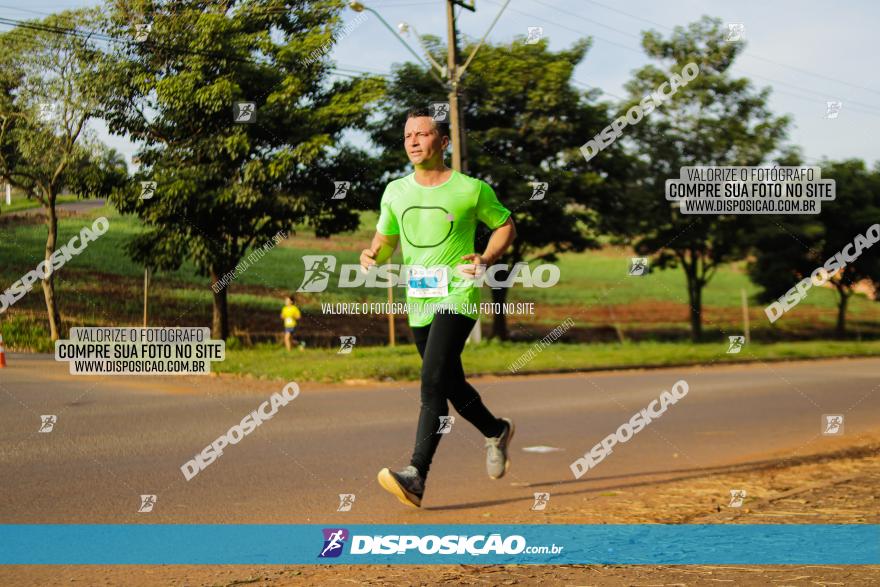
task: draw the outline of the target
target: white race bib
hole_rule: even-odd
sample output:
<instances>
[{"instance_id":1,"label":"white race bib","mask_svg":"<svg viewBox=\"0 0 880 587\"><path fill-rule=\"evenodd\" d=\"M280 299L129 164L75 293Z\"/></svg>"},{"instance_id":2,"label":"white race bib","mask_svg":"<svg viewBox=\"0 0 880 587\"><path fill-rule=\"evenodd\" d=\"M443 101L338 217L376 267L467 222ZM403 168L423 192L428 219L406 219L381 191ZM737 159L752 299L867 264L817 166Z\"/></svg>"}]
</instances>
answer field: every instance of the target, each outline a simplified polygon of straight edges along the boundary
<instances>
[{"instance_id":1,"label":"white race bib","mask_svg":"<svg viewBox=\"0 0 880 587\"><path fill-rule=\"evenodd\" d=\"M409 297L426 298L446 297L448 294L448 275L445 267L434 267L430 268L418 267L410 267L408 278L408 293Z\"/></svg>"}]
</instances>

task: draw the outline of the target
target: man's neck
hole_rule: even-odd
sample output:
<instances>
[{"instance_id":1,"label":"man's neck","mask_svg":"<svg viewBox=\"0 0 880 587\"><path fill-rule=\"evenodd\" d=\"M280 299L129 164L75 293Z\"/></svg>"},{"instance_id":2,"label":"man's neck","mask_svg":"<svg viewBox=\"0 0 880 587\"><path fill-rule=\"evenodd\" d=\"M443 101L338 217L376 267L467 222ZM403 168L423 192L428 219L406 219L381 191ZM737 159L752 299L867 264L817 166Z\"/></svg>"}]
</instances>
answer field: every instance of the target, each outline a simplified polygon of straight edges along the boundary
<instances>
[{"instance_id":1,"label":"man's neck","mask_svg":"<svg viewBox=\"0 0 880 587\"><path fill-rule=\"evenodd\" d=\"M437 165L425 166L415 166L415 179L418 184L425 186L434 186L442 184L449 179L452 173L452 169L448 168L442 161Z\"/></svg>"}]
</instances>

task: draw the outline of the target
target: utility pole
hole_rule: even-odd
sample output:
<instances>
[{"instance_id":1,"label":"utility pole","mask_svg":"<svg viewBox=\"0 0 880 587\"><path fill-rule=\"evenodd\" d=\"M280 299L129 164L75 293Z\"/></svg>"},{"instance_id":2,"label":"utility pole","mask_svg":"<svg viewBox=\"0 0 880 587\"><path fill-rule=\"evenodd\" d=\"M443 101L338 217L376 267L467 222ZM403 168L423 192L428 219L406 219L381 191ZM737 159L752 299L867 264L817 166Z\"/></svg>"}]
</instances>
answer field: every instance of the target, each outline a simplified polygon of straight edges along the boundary
<instances>
[{"instance_id":1,"label":"utility pole","mask_svg":"<svg viewBox=\"0 0 880 587\"><path fill-rule=\"evenodd\" d=\"M473 7L462 4L453 0L447 0L447 27L448 41L447 66L449 85L448 99L449 103L450 129L452 141L452 168L462 173L467 173L467 161L465 152L466 138L464 130L464 119L459 100L459 82L460 74L457 63L457 34L454 10L456 4L460 5L473 11ZM481 322L478 315L477 321L467 341L478 344L481 340Z\"/></svg>"},{"instance_id":2,"label":"utility pole","mask_svg":"<svg viewBox=\"0 0 880 587\"><path fill-rule=\"evenodd\" d=\"M461 67L457 66L457 35L454 9L456 5L475 13L474 0L446 0L448 39L448 47L446 75L449 84L444 84L430 66L425 63L378 13L357 0L349 0L349 7L356 12L368 11L374 14L383 25L396 36L407 49L421 63L426 66L431 76L441 84L447 86L448 92L450 127L453 151L452 156L452 168L462 173L467 173L466 145L464 119L459 98L459 82L462 75L507 7L511 0L506 0L484 35ZM477 343L481 340L480 322L478 318L468 340ZM442 69L429 54L430 63L443 75ZM410 27L405 23L400 23L399 28L401 32L406 32ZM424 43L419 36L420 42L424 48Z\"/></svg>"},{"instance_id":3,"label":"utility pole","mask_svg":"<svg viewBox=\"0 0 880 587\"><path fill-rule=\"evenodd\" d=\"M450 123L452 138L452 166L454 170L465 173L465 160L462 155L462 145L465 140L461 127L462 118L459 108L457 58L457 35L454 11L456 2L452 0L447 0L447 22L448 44L447 67L449 83L449 91L448 95Z\"/></svg>"}]
</instances>

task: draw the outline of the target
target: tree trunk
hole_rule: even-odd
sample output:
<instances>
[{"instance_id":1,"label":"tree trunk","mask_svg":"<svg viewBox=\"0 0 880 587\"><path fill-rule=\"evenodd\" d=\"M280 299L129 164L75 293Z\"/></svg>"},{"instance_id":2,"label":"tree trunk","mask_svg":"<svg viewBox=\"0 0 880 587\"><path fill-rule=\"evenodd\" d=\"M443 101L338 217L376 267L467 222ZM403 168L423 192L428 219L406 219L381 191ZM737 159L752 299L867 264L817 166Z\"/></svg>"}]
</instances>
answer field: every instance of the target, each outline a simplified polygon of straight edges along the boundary
<instances>
[{"instance_id":1,"label":"tree trunk","mask_svg":"<svg viewBox=\"0 0 880 587\"><path fill-rule=\"evenodd\" d=\"M509 335L506 323L506 316L503 311L494 314L493 318L492 333L492 337L505 341L509 339ZM497 303L504 304L508 292L508 288L502 288L494 289L491 289L491 296L493 303Z\"/></svg>"},{"instance_id":2,"label":"tree trunk","mask_svg":"<svg viewBox=\"0 0 880 587\"><path fill-rule=\"evenodd\" d=\"M228 316L227 293L227 288L225 287L214 293L212 288L213 300L212 338L221 340L225 340L229 335ZM218 273L216 270L212 270L211 275L212 283L217 283L221 277L225 272Z\"/></svg>"},{"instance_id":3,"label":"tree trunk","mask_svg":"<svg viewBox=\"0 0 880 587\"><path fill-rule=\"evenodd\" d=\"M55 193L50 192L47 196L47 223L48 231L45 250L46 268L49 273L48 277L41 282L47 310L51 338L54 342L61 337L61 321L55 298L54 285L54 277L49 260L55 249L57 238L57 215L55 207L56 203Z\"/></svg>"},{"instance_id":4,"label":"tree trunk","mask_svg":"<svg viewBox=\"0 0 880 587\"><path fill-rule=\"evenodd\" d=\"M691 337L693 342L701 342L702 334L701 311L702 313L701 298L702 288L696 276L688 272L687 277L688 294L690 305L690 315Z\"/></svg>"},{"instance_id":5,"label":"tree trunk","mask_svg":"<svg viewBox=\"0 0 880 587\"><path fill-rule=\"evenodd\" d=\"M839 297L837 318L836 327L836 336L840 338L844 337L846 333L846 326L845 319L848 300L850 296L843 291L839 290Z\"/></svg>"}]
</instances>

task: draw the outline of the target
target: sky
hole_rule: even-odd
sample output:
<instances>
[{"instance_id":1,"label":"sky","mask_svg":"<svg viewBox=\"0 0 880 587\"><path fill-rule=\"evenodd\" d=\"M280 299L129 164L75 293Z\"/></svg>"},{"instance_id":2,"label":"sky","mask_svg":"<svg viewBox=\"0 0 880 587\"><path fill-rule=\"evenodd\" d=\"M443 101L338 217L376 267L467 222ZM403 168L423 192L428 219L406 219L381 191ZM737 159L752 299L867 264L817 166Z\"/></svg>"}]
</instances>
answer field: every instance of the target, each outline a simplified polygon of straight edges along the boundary
<instances>
[{"instance_id":1,"label":"sky","mask_svg":"<svg viewBox=\"0 0 880 587\"><path fill-rule=\"evenodd\" d=\"M598 87L611 99L624 95L623 84L632 77L633 71L650 62L640 47L640 32L653 29L667 37L674 26L683 26L705 15L744 25L745 50L732 68L732 75L749 78L758 87L771 87L770 110L779 115L788 114L792 119L788 143L800 146L808 164L823 159L859 158L871 165L880 160L880 70L877 64L878 54L877 26L880 21L880 3L848 0L833 4L818 1L742 0L736 2L684 0L511 0L487 40L494 43L507 43L519 36L526 36L530 27L541 27L552 51L567 48L580 38L592 37L593 45L573 75L581 87ZM351 29L328 54L340 70L355 72L390 73L393 64L414 59L374 14L367 12L367 19L348 9L344 17ZM405 21L423 35L446 36L445 0L361 0L394 28ZM12 0L0 0L0 17L22 20L66 9L99 4L88 0L31 0L24 6L15 7ZM505 0L474 0L476 13L461 9L458 20L459 34L480 39L502 7ZM136 147L123 138L110 136L102 124L94 125L98 137L130 158ZM835 119L826 116L828 100L843 103ZM418 53L419 46L411 34L405 37ZM580 145L591 137L573 137L573 144ZM12 27L0 23L0 32Z\"/></svg>"}]
</instances>

